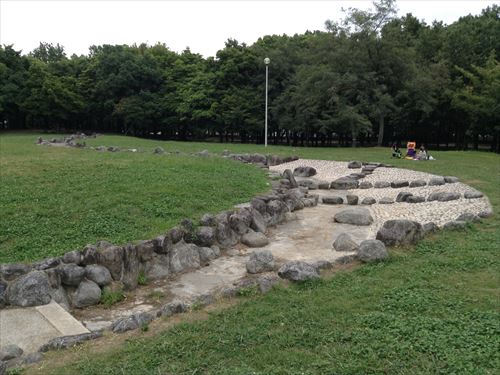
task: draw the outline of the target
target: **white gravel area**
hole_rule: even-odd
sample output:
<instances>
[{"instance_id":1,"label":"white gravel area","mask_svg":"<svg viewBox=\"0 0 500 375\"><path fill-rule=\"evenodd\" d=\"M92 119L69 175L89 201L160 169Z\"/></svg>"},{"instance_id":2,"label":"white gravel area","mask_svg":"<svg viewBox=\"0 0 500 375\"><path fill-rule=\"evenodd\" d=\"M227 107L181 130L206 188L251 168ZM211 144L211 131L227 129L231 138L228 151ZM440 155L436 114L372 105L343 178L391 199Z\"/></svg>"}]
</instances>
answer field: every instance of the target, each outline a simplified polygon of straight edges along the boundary
<instances>
[{"instance_id":1,"label":"white gravel area","mask_svg":"<svg viewBox=\"0 0 500 375\"><path fill-rule=\"evenodd\" d=\"M393 219L405 219L417 221L422 224L433 222L440 227L450 221L454 220L463 213L468 212L476 214L485 211L491 211L492 207L487 197L472 199L463 198L464 192L473 192L478 190L460 182L436 186L428 186L420 187L352 189L347 191L333 190L316 190L310 192L322 195L335 195L344 196L348 194L358 195L360 203L364 197L373 197L378 201L382 198L387 197L395 200L399 192L404 191L409 192L416 196L428 197L430 193L443 191L461 193L461 199L445 202L427 202L411 204L406 202L389 204L375 204L371 206L363 206L370 209L374 218L374 223L370 230L374 236L378 229L385 221ZM294 170L298 166L308 166L316 169L317 174L309 179L320 181L330 181L361 171L361 169L347 169L348 162L342 162L319 160L300 159L295 161L271 167L270 170L282 173L286 169ZM423 180L427 182L436 175L423 172L397 168L389 168L381 167L375 169L373 173L360 180L369 182L384 181L389 182Z\"/></svg>"}]
</instances>

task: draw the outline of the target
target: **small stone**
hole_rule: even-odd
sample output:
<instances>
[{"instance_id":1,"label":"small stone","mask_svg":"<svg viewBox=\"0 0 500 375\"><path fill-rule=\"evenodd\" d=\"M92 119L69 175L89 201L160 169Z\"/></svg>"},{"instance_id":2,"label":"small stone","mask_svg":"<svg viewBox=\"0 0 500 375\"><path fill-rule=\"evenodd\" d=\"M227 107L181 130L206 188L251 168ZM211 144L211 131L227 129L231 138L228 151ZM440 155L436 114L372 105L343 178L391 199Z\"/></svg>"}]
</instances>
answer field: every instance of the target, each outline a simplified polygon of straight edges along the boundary
<instances>
[{"instance_id":1,"label":"small stone","mask_svg":"<svg viewBox=\"0 0 500 375\"><path fill-rule=\"evenodd\" d=\"M359 184L359 188L362 189L368 189L373 187L373 184L371 182L367 181L363 181Z\"/></svg>"},{"instance_id":2,"label":"small stone","mask_svg":"<svg viewBox=\"0 0 500 375\"><path fill-rule=\"evenodd\" d=\"M357 243L353 241L352 237L349 234L345 233L341 233L336 239L333 244L333 248L337 251L346 252L351 252L355 251L359 248L358 247Z\"/></svg>"},{"instance_id":3,"label":"small stone","mask_svg":"<svg viewBox=\"0 0 500 375\"><path fill-rule=\"evenodd\" d=\"M360 182L355 179L348 177L342 177L335 180L331 183L331 189L342 190L347 190L354 189L358 188Z\"/></svg>"},{"instance_id":4,"label":"small stone","mask_svg":"<svg viewBox=\"0 0 500 375\"><path fill-rule=\"evenodd\" d=\"M415 181L411 181L409 185L410 188L418 187L422 187L427 185L427 182L424 180L413 180Z\"/></svg>"},{"instance_id":5,"label":"small stone","mask_svg":"<svg viewBox=\"0 0 500 375\"><path fill-rule=\"evenodd\" d=\"M69 264L69 263L73 263L78 265L82 260L82 255L78 250L75 250L65 253L62 259L63 262Z\"/></svg>"},{"instance_id":6,"label":"small stone","mask_svg":"<svg viewBox=\"0 0 500 375\"><path fill-rule=\"evenodd\" d=\"M298 185L301 186L306 187L311 190L315 190L318 189L318 183L312 180L302 180L298 182Z\"/></svg>"},{"instance_id":7,"label":"small stone","mask_svg":"<svg viewBox=\"0 0 500 375\"><path fill-rule=\"evenodd\" d=\"M335 222L354 225L365 226L369 225L373 223L373 219L371 215L369 210L365 208L349 208L335 214L334 219Z\"/></svg>"},{"instance_id":8,"label":"small stone","mask_svg":"<svg viewBox=\"0 0 500 375\"><path fill-rule=\"evenodd\" d=\"M269 240L263 233L259 232L250 231L242 236L241 241L243 244L249 247L263 247L269 244Z\"/></svg>"},{"instance_id":9,"label":"small stone","mask_svg":"<svg viewBox=\"0 0 500 375\"><path fill-rule=\"evenodd\" d=\"M178 314L187 312L189 307L187 304L179 300L174 300L161 307L157 314L158 317L169 317L175 314Z\"/></svg>"},{"instance_id":10,"label":"small stone","mask_svg":"<svg viewBox=\"0 0 500 375\"><path fill-rule=\"evenodd\" d=\"M456 183L460 180L457 177L453 176L444 176L444 179L446 183Z\"/></svg>"},{"instance_id":11,"label":"small stone","mask_svg":"<svg viewBox=\"0 0 500 375\"><path fill-rule=\"evenodd\" d=\"M490 210L486 210L482 211L478 213L478 217L483 218L487 218L492 216L493 214L494 213Z\"/></svg>"},{"instance_id":12,"label":"small stone","mask_svg":"<svg viewBox=\"0 0 500 375\"><path fill-rule=\"evenodd\" d=\"M366 197L361 201L361 205L372 205L376 203L376 200L372 197Z\"/></svg>"},{"instance_id":13,"label":"small stone","mask_svg":"<svg viewBox=\"0 0 500 375\"><path fill-rule=\"evenodd\" d=\"M349 162L347 167L350 169L355 169L362 168L362 163L359 161L353 161Z\"/></svg>"},{"instance_id":14,"label":"small stone","mask_svg":"<svg viewBox=\"0 0 500 375\"><path fill-rule=\"evenodd\" d=\"M392 198L388 197L382 197L379 201L378 203L381 204L393 204L394 202L394 200Z\"/></svg>"},{"instance_id":15,"label":"small stone","mask_svg":"<svg viewBox=\"0 0 500 375\"><path fill-rule=\"evenodd\" d=\"M388 257L388 253L384 244L384 243L378 240L366 240L360 243L357 255L359 259L363 262L367 263L374 262L386 259Z\"/></svg>"},{"instance_id":16,"label":"small stone","mask_svg":"<svg viewBox=\"0 0 500 375\"><path fill-rule=\"evenodd\" d=\"M140 313L137 313L127 317L119 319L112 324L111 328L113 332L117 333L121 333L127 331L136 329L144 326L151 322L155 318L152 314L144 312Z\"/></svg>"},{"instance_id":17,"label":"small stone","mask_svg":"<svg viewBox=\"0 0 500 375\"><path fill-rule=\"evenodd\" d=\"M445 184L445 180L444 177L434 177L430 179L428 185L431 186L440 186Z\"/></svg>"},{"instance_id":18,"label":"small stone","mask_svg":"<svg viewBox=\"0 0 500 375\"><path fill-rule=\"evenodd\" d=\"M283 265L278 272L279 277L293 281L303 281L311 279L315 279L320 277L318 269L314 267L310 264L302 261L293 261Z\"/></svg>"},{"instance_id":19,"label":"small stone","mask_svg":"<svg viewBox=\"0 0 500 375\"><path fill-rule=\"evenodd\" d=\"M356 195L348 194L346 197L348 206L349 205L357 205L359 200L359 197Z\"/></svg>"},{"instance_id":20,"label":"small stone","mask_svg":"<svg viewBox=\"0 0 500 375\"><path fill-rule=\"evenodd\" d=\"M443 225L443 229L448 230L458 230L463 229L467 226L467 222L463 221L453 220L455 221L450 221L448 222Z\"/></svg>"},{"instance_id":21,"label":"small stone","mask_svg":"<svg viewBox=\"0 0 500 375\"><path fill-rule=\"evenodd\" d=\"M343 198L338 196L323 196L322 198L322 202L323 204L327 204L334 205L343 204Z\"/></svg>"},{"instance_id":22,"label":"small stone","mask_svg":"<svg viewBox=\"0 0 500 375\"><path fill-rule=\"evenodd\" d=\"M390 187L391 184L389 182L385 181L377 181L372 185L376 188L386 188Z\"/></svg>"},{"instance_id":23,"label":"small stone","mask_svg":"<svg viewBox=\"0 0 500 375\"><path fill-rule=\"evenodd\" d=\"M12 344L0 348L0 361L7 361L16 358L20 357L23 353L22 349L16 345Z\"/></svg>"},{"instance_id":24,"label":"small stone","mask_svg":"<svg viewBox=\"0 0 500 375\"><path fill-rule=\"evenodd\" d=\"M407 203L411 203L413 204L417 203L421 203L425 202L425 197L419 196L415 196L411 195L413 196L409 196L406 200Z\"/></svg>"},{"instance_id":25,"label":"small stone","mask_svg":"<svg viewBox=\"0 0 500 375\"><path fill-rule=\"evenodd\" d=\"M391 187L394 188L400 188L409 186L409 182L407 181L395 181L391 182Z\"/></svg>"},{"instance_id":26,"label":"small stone","mask_svg":"<svg viewBox=\"0 0 500 375\"><path fill-rule=\"evenodd\" d=\"M439 229L437 225L433 222L429 222L424 224L423 223L422 229L423 227L423 234L426 235L430 233L436 233Z\"/></svg>"},{"instance_id":27,"label":"small stone","mask_svg":"<svg viewBox=\"0 0 500 375\"><path fill-rule=\"evenodd\" d=\"M399 192L396 198L396 202L406 202L409 197L413 196L413 194L409 192L407 192L401 191L403 192Z\"/></svg>"},{"instance_id":28,"label":"small stone","mask_svg":"<svg viewBox=\"0 0 500 375\"><path fill-rule=\"evenodd\" d=\"M215 246L211 246L213 247L200 247L199 249L200 261L200 265L208 265L211 260L215 259L220 256L220 251L219 247Z\"/></svg>"},{"instance_id":29,"label":"small stone","mask_svg":"<svg viewBox=\"0 0 500 375\"><path fill-rule=\"evenodd\" d=\"M294 169L293 174L296 177L310 177L316 175L316 169L312 167L304 166L302 167L298 167Z\"/></svg>"},{"instance_id":30,"label":"small stone","mask_svg":"<svg viewBox=\"0 0 500 375\"><path fill-rule=\"evenodd\" d=\"M203 226L211 227L215 227L217 225L217 221L215 215L209 214L207 213L203 215L200 220L200 224Z\"/></svg>"},{"instance_id":31,"label":"small stone","mask_svg":"<svg viewBox=\"0 0 500 375\"><path fill-rule=\"evenodd\" d=\"M326 190L330 189L330 182L326 181L319 181L318 184L318 189L321 189Z\"/></svg>"},{"instance_id":32,"label":"small stone","mask_svg":"<svg viewBox=\"0 0 500 375\"><path fill-rule=\"evenodd\" d=\"M165 153L165 151L162 147L158 146L154 149L154 154L161 154Z\"/></svg>"},{"instance_id":33,"label":"small stone","mask_svg":"<svg viewBox=\"0 0 500 375\"><path fill-rule=\"evenodd\" d=\"M456 221L474 222L478 222L480 221L480 217L479 216L469 212L465 212L458 216L455 220Z\"/></svg>"},{"instance_id":34,"label":"small stone","mask_svg":"<svg viewBox=\"0 0 500 375\"><path fill-rule=\"evenodd\" d=\"M464 198L469 199L473 199L482 198L483 196L484 195L480 192L475 191L471 192L465 192L464 194Z\"/></svg>"},{"instance_id":35,"label":"small stone","mask_svg":"<svg viewBox=\"0 0 500 375\"><path fill-rule=\"evenodd\" d=\"M256 251L251 254L248 261L247 260L246 266L247 272L253 274L265 272L273 271L275 266L274 262L274 258L272 254L269 250L264 250L262 251Z\"/></svg>"},{"instance_id":36,"label":"small stone","mask_svg":"<svg viewBox=\"0 0 500 375\"><path fill-rule=\"evenodd\" d=\"M275 285L281 280L275 275L262 275L257 279L257 283L260 291L263 295L264 294L270 291L273 287Z\"/></svg>"},{"instance_id":37,"label":"small stone","mask_svg":"<svg viewBox=\"0 0 500 375\"><path fill-rule=\"evenodd\" d=\"M58 257L54 257L52 258L48 258L38 262L33 263L33 268L37 270L45 270L56 267L56 266L60 264L61 260L62 259Z\"/></svg>"},{"instance_id":38,"label":"small stone","mask_svg":"<svg viewBox=\"0 0 500 375\"><path fill-rule=\"evenodd\" d=\"M57 337L52 339L46 344L41 347L39 351L42 352L46 352L50 350L57 350L69 348L77 345L83 342L90 340L96 339L102 337L103 333L102 331L95 331L93 332L67 336Z\"/></svg>"},{"instance_id":39,"label":"small stone","mask_svg":"<svg viewBox=\"0 0 500 375\"><path fill-rule=\"evenodd\" d=\"M434 192L429 195L427 199L427 201L434 201L445 202L453 200L456 200L460 198L460 193L452 192L446 192L442 191L440 192Z\"/></svg>"}]
</instances>

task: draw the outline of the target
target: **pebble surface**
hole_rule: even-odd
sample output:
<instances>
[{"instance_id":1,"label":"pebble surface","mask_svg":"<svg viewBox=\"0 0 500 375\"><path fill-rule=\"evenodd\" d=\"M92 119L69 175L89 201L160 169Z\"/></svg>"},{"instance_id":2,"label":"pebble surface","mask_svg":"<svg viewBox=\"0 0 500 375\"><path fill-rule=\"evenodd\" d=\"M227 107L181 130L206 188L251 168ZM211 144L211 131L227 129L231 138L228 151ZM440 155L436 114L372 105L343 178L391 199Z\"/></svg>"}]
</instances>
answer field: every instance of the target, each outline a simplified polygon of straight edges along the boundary
<instances>
[{"instance_id":1,"label":"pebble surface","mask_svg":"<svg viewBox=\"0 0 500 375\"><path fill-rule=\"evenodd\" d=\"M403 191L411 193L415 196L421 196L427 198L432 192L455 192L461 195L461 199L445 202L432 201L432 202L413 203L375 204L369 207L375 221L371 228L373 235L385 221L395 219L406 219L416 221L422 224L433 222L440 227L450 221L454 220L463 213L467 212L475 214L485 211L493 211L487 197L472 199L465 199L463 194L467 192L476 192L477 190L461 182L456 182L438 186L409 187L395 188L382 188L354 189L344 191L345 194L357 195L360 201L366 197L373 197L378 201L385 197L395 199L399 193ZM338 178L346 176L352 173L358 173L362 169L349 169L346 162L319 160L300 159L295 161L270 167L271 171L282 173L287 169L293 170L300 166L309 166L316 169L317 174L309 179L320 181L332 181ZM432 178L438 176L423 172L397 168L380 167L359 181L367 181L373 183L379 181L385 181L389 182L423 180L427 182ZM337 190L323 190L321 195L326 195L341 192Z\"/></svg>"}]
</instances>

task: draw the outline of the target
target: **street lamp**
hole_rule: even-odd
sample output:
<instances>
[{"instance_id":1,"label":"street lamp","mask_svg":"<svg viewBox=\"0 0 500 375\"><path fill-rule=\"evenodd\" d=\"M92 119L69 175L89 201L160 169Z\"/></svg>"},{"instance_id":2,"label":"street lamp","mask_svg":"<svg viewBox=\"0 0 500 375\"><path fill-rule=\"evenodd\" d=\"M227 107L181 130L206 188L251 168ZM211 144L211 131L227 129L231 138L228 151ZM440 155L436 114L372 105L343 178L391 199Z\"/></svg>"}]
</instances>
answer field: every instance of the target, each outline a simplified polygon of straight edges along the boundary
<instances>
[{"instance_id":1,"label":"street lamp","mask_svg":"<svg viewBox=\"0 0 500 375\"><path fill-rule=\"evenodd\" d=\"M268 67L270 63L270 59L266 57L264 60L264 62L266 66L266 84L265 103L265 147L267 147L268 127Z\"/></svg>"}]
</instances>

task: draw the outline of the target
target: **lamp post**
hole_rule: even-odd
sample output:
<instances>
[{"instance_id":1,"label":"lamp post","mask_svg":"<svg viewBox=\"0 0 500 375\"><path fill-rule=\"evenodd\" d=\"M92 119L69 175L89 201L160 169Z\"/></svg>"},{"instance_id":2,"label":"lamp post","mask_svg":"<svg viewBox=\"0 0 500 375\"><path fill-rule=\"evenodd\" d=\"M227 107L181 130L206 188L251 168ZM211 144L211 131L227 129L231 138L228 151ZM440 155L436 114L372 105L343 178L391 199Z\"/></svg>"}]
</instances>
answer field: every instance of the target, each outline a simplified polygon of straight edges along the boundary
<instances>
[{"instance_id":1,"label":"lamp post","mask_svg":"<svg viewBox=\"0 0 500 375\"><path fill-rule=\"evenodd\" d=\"M265 107L265 147L267 147L268 129L268 68L270 61L270 59L266 57L264 60L264 62L266 66L266 78Z\"/></svg>"}]
</instances>

